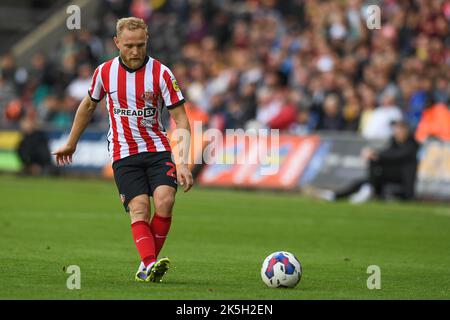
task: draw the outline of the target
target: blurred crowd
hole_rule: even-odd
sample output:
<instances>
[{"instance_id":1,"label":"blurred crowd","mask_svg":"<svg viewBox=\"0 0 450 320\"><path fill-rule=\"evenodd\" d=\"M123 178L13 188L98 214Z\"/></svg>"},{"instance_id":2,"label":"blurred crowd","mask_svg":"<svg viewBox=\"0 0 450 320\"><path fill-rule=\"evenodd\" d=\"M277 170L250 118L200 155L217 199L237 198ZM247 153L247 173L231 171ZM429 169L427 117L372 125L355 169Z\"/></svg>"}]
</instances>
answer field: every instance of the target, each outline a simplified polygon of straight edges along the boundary
<instances>
[{"instance_id":1,"label":"blurred crowd","mask_svg":"<svg viewBox=\"0 0 450 320\"><path fill-rule=\"evenodd\" d=\"M99 22L92 30L69 31L49 54L35 54L28 69L16 65L12 55L4 55L0 61L0 126L15 125L24 113L56 128L69 128L78 104L87 93L92 73L97 65L117 55L113 39L117 18L130 15L145 19L149 26L149 54L171 67L185 96L190 114L207 120L207 126L221 129L232 128L273 128L295 134L303 134L319 130L354 131L369 139L387 139L392 133L391 123L403 119L415 130L418 141L434 136L450 141L450 0L353 0L343 1L273 0L221 1L176 0L103 0ZM381 28L372 30L367 27L368 6L376 4L381 8ZM99 107L93 119L94 125L107 126L107 113L104 107Z\"/></svg>"}]
</instances>

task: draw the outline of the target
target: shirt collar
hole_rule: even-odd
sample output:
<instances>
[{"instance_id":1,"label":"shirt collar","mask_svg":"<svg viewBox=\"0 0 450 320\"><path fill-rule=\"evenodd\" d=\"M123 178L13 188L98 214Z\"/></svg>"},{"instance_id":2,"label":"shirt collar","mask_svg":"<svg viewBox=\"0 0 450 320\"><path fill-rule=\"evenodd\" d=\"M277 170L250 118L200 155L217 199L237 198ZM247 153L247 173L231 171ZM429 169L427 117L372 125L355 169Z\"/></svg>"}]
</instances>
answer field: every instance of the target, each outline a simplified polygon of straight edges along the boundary
<instances>
[{"instance_id":1,"label":"shirt collar","mask_svg":"<svg viewBox=\"0 0 450 320\"><path fill-rule=\"evenodd\" d=\"M140 69L146 65L149 60L149 56L146 56L144 61L142 65L139 67L135 69L132 69L125 65L122 60L120 56L119 57L119 62L122 67L128 72L132 73Z\"/></svg>"}]
</instances>

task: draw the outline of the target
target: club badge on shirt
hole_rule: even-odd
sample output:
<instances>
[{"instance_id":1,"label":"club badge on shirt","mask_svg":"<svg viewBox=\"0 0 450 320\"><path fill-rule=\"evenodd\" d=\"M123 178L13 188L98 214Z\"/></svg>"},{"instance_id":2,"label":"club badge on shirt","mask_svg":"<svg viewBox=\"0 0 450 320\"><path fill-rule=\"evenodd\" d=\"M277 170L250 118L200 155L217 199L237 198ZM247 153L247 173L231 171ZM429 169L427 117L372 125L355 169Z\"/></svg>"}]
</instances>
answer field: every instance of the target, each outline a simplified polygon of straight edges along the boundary
<instances>
[{"instance_id":1,"label":"club badge on shirt","mask_svg":"<svg viewBox=\"0 0 450 320\"><path fill-rule=\"evenodd\" d=\"M153 101L157 101L157 95L153 92L149 91L145 91L142 95L142 99L146 102L149 103L153 103Z\"/></svg>"}]
</instances>

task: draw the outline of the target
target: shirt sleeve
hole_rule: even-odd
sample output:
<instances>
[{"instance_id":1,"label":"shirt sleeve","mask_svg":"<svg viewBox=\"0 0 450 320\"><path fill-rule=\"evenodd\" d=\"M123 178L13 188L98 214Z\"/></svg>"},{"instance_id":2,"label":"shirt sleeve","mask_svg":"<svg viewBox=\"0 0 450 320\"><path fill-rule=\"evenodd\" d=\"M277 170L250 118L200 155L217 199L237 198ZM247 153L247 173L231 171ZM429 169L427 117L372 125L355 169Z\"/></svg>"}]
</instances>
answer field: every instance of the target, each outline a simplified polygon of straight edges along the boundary
<instances>
[{"instance_id":1,"label":"shirt sleeve","mask_svg":"<svg viewBox=\"0 0 450 320\"><path fill-rule=\"evenodd\" d=\"M162 66L161 73L162 80L161 78L160 84L161 94L165 104L166 108L169 110L181 105L185 102L183 95L172 72L168 67Z\"/></svg>"},{"instance_id":2,"label":"shirt sleeve","mask_svg":"<svg viewBox=\"0 0 450 320\"><path fill-rule=\"evenodd\" d=\"M89 87L88 93L91 99L95 102L100 102L103 98L105 94L105 91L103 87L101 76L101 66L100 66L98 67L97 67L93 75L90 88Z\"/></svg>"}]
</instances>

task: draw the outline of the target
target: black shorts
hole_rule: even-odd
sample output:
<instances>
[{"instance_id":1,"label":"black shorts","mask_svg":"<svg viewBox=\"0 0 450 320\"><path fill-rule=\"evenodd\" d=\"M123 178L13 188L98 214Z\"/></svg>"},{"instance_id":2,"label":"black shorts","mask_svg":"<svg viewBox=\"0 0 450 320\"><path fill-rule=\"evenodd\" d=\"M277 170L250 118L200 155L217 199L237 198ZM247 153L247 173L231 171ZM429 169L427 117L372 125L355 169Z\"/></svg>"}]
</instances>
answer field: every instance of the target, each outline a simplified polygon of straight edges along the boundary
<instances>
[{"instance_id":1,"label":"black shorts","mask_svg":"<svg viewBox=\"0 0 450 320\"><path fill-rule=\"evenodd\" d=\"M137 154L115 161L112 166L114 174L114 178L119 192L120 198L124 206L126 211L129 211L128 206L129 202L136 196L143 194L153 195L153 191L160 185L166 185L171 186L177 189L177 182L176 167L172 159L172 153L168 151L162 152L145 152Z\"/></svg>"}]
</instances>

